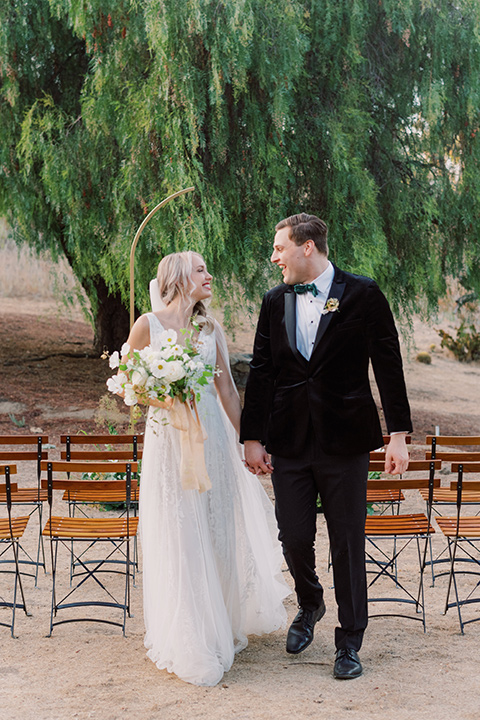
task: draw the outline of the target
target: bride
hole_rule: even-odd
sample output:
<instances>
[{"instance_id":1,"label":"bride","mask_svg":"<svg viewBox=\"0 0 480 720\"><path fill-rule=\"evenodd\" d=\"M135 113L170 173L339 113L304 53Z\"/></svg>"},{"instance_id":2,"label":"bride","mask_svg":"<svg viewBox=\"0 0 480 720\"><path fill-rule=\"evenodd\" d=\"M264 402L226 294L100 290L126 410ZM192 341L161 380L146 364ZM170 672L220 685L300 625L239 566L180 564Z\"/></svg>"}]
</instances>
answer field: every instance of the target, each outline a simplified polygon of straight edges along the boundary
<instances>
[{"instance_id":1,"label":"bride","mask_svg":"<svg viewBox=\"0 0 480 720\"><path fill-rule=\"evenodd\" d=\"M181 341L183 328L193 331L193 338L204 362L218 367L220 372L213 383L203 390L198 406L199 416L207 437L204 444L205 462L212 488L205 492L181 489L179 431L169 423L169 409L160 401L153 401L147 418L142 465L140 503L140 534L143 556L144 617L146 629L145 642L148 657L160 668L176 674L182 680L198 685L214 686L231 667L235 654L247 646L247 635L270 633L286 625L286 613L282 601L290 591L281 574L282 559L272 505L258 479L246 470L241 459L236 435L239 431L241 405L230 371L225 339L221 326L206 313L204 301L211 297L211 277L202 257L193 251L166 255L159 264L152 312L141 316L134 325L127 342L131 348L140 349L148 345L160 350L162 333L173 328Z\"/></svg>"}]
</instances>

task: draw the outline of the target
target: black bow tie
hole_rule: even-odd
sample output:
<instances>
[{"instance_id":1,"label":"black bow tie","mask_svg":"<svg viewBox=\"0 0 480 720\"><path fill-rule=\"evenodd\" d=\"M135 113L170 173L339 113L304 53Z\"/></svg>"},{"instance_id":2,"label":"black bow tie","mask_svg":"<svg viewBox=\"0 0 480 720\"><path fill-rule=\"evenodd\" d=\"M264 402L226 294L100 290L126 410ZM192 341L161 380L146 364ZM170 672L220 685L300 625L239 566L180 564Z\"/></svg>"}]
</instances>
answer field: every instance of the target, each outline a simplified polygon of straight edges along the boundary
<instances>
[{"instance_id":1,"label":"black bow tie","mask_svg":"<svg viewBox=\"0 0 480 720\"><path fill-rule=\"evenodd\" d=\"M319 293L317 286L313 283L308 284L297 284L293 286L294 292L298 294L303 294L307 292L311 292L315 298Z\"/></svg>"}]
</instances>

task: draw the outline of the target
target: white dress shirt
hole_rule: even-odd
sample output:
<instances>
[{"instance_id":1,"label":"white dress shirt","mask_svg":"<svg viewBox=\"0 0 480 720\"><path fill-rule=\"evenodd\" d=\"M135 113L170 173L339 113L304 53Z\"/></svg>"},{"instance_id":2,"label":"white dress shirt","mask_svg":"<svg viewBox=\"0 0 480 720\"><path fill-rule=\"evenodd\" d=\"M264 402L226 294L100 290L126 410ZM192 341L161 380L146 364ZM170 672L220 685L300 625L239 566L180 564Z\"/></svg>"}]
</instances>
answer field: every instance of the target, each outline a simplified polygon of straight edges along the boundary
<instances>
[{"instance_id":1,"label":"white dress shirt","mask_svg":"<svg viewBox=\"0 0 480 720\"><path fill-rule=\"evenodd\" d=\"M324 272L313 281L319 292L315 298L311 292L307 292L302 294L297 294L296 303L296 344L299 351L308 361L311 356L320 319L331 289L334 277L334 268L330 260L327 267Z\"/></svg>"}]
</instances>

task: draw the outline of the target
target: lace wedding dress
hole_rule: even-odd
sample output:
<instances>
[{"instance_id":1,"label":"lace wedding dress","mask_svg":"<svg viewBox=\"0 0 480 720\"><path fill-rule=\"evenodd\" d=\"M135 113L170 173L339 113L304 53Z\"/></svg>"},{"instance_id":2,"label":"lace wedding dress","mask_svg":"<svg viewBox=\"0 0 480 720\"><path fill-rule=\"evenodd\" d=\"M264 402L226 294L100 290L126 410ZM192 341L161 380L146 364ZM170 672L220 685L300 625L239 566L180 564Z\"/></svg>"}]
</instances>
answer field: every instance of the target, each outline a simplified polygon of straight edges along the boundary
<instances>
[{"instance_id":1,"label":"lace wedding dress","mask_svg":"<svg viewBox=\"0 0 480 720\"><path fill-rule=\"evenodd\" d=\"M282 557L272 505L256 476L245 470L239 454L234 431L218 401L213 383L202 395L197 408L208 437L204 445L206 466L212 485L210 490L201 494L196 490L183 490L179 478L180 456L179 431L168 424L168 411L150 409L145 436L141 478L140 509L140 533L143 557L144 616L146 629L145 642L148 657L160 668L176 674L182 680L199 685L216 685L231 667L235 653L246 647L248 635L269 633L285 626L286 614L282 601L290 592L281 574ZM203 361L216 365L216 330L209 334L202 329L199 338L200 351ZM156 316L149 312L151 346L160 349L159 338L164 329Z\"/></svg>"}]
</instances>

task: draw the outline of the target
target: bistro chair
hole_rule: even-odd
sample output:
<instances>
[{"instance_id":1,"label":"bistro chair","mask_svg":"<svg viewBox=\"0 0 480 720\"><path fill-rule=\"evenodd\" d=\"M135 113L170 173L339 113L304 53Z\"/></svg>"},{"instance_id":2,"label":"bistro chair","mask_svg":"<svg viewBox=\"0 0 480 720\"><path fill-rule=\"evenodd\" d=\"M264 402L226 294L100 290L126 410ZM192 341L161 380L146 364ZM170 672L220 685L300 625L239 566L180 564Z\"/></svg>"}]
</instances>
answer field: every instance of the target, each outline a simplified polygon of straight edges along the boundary
<instances>
[{"instance_id":1,"label":"bistro chair","mask_svg":"<svg viewBox=\"0 0 480 720\"><path fill-rule=\"evenodd\" d=\"M101 622L121 627L125 636L126 617L130 615L131 542L137 536L138 518L131 515L132 475L139 469L136 462L116 462L115 473L125 474L122 480L101 479L106 474L111 475L112 463L102 462L57 461L53 462L42 462L42 469L48 476L40 481L47 490L49 510L49 519L43 531L43 536L49 538L52 568L52 598L49 636L55 626L65 623L82 621ZM86 491L94 489L119 491L124 494L126 507L124 515L119 518L104 517L99 518L60 516L53 516L53 490ZM87 607L95 607L122 610L122 622L102 617L70 617L66 619L55 620L60 611ZM70 589L60 600L57 595L58 577L58 551L61 546L67 549L69 556L73 553L73 570L70 574ZM123 600L114 596L115 588L107 587L105 577L123 575ZM91 548L95 543L95 559L90 561L85 552L76 552L77 544ZM86 582L100 592L100 599L91 594L82 599L82 591L86 593ZM100 479L84 480L85 474L93 473Z\"/></svg>"},{"instance_id":2,"label":"bistro chair","mask_svg":"<svg viewBox=\"0 0 480 720\"><path fill-rule=\"evenodd\" d=\"M367 516L365 529L366 537L366 554L369 603L402 604L414 605L415 615L398 612L389 613L385 612L369 613L370 618L391 616L418 620L422 622L424 631L426 630L424 588L423 578L426 561L428 540L434 531L431 521L431 504L427 509L427 514L422 513ZM383 475L382 479L370 480L367 486L375 485L378 489L407 490L427 487L431 496L440 482L435 476L435 471L441 467L441 461L410 460L407 470L401 477ZM412 544L416 545L419 574L418 584L412 589L401 577L397 567L400 555ZM383 462L376 460L370 462L369 471L383 471ZM386 585L395 590L395 595L383 595L382 588ZM393 541L393 552L385 550L384 545L390 547ZM414 477L411 476L426 472L428 476Z\"/></svg>"},{"instance_id":3,"label":"bistro chair","mask_svg":"<svg viewBox=\"0 0 480 720\"><path fill-rule=\"evenodd\" d=\"M445 462L470 462L480 461L480 436L441 436L427 435L425 443L430 448L426 453L426 459L439 459ZM449 487L440 487L435 489L433 494L432 509L436 516L442 516L446 511L453 510L457 505L457 492ZM427 563L431 568L432 586L434 586L436 578L450 573L450 559L448 555L448 545L444 546L434 558L432 548L430 543L430 559ZM479 515L480 511L480 490L467 489L462 492L462 508ZM428 491L424 489L419 491L426 503L428 500ZM478 450L464 449L468 448L478 448ZM436 567L440 568L436 573Z\"/></svg>"},{"instance_id":4,"label":"bistro chair","mask_svg":"<svg viewBox=\"0 0 480 720\"><path fill-rule=\"evenodd\" d=\"M14 579L12 603L0 596L0 607L12 608L11 623L0 622L2 626L10 628L11 636L15 637L14 633L16 608L20 608L29 616L26 605L19 564L19 545L28 523L30 516L12 517L12 495L19 491L16 483L11 483L11 476L17 473L16 465L0 465L0 477L4 477L5 482L0 482L0 492L5 495L8 517L0 520L0 555L2 563L7 562L14 566L14 570L1 569L0 574L14 574ZM10 550L12 554L11 560L5 559ZM20 592L21 602L17 602L18 589Z\"/></svg>"},{"instance_id":5,"label":"bistro chair","mask_svg":"<svg viewBox=\"0 0 480 720\"><path fill-rule=\"evenodd\" d=\"M138 462L142 457L143 435L139 434L112 435L108 434L89 435L85 434L77 435L61 435L61 459L68 462L75 461L96 462L101 461L114 463L120 460ZM124 488L116 489L112 487L102 487L93 484L90 488L70 489L65 490L63 500L67 502L70 516L74 517L77 511L85 517L107 510L118 513L120 517L124 515L126 510L126 501ZM134 472L131 495L131 507L134 518L138 513L139 489L137 478L137 473ZM132 578L134 587L138 568L138 551L137 540L135 536L133 546L133 554L134 562L132 570ZM112 465L112 473L107 473L104 479L119 479ZM91 480L95 479L95 474L91 470L88 476ZM72 551L72 573L74 568ZM84 553L88 552L89 548L85 548Z\"/></svg>"},{"instance_id":6,"label":"bistro chair","mask_svg":"<svg viewBox=\"0 0 480 720\"><path fill-rule=\"evenodd\" d=\"M40 462L48 458L46 447L48 443L48 435L0 435L0 463L16 463L19 473L25 474L28 465L35 467L36 487L31 488L23 487L12 493L11 498L13 504L28 507L29 516L38 515L38 539L35 560L20 546L19 565L35 566L35 587L38 582L38 570L41 566L46 573L44 545L41 532L43 523L43 503L47 500L46 492L40 488ZM7 501L4 492L0 494L0 503L4 505Z\"/></svg>"},{"instance_id":7,"label":"bistro chair","mask_svg":"<svg viewBox=\"0 0 480 720\"><path fill-rule=\"evenodd\" d=\"M452 463L452 472L457 473L457 480L452 482L450 486L451 491L456 493L457 499L456 503L457 511L455 516L437 518L437 523L441 531L447 540L450 563L450 568L446 602L445 607L445 614L451 607L456 607L461 631L464 635L464 626L480 620L480 615L465 620L462 615L462 611L465 607L480 603L480 516L462 516L463 494L467 492L480 492L480 480L465 480L464 475L468 473L477 473L480 477L480 462L462 462ZM464 581L461 588L459 576L464 577L471 582ZM450 601L453 588L454 600Z\"/></svg>"}]
</instances>

